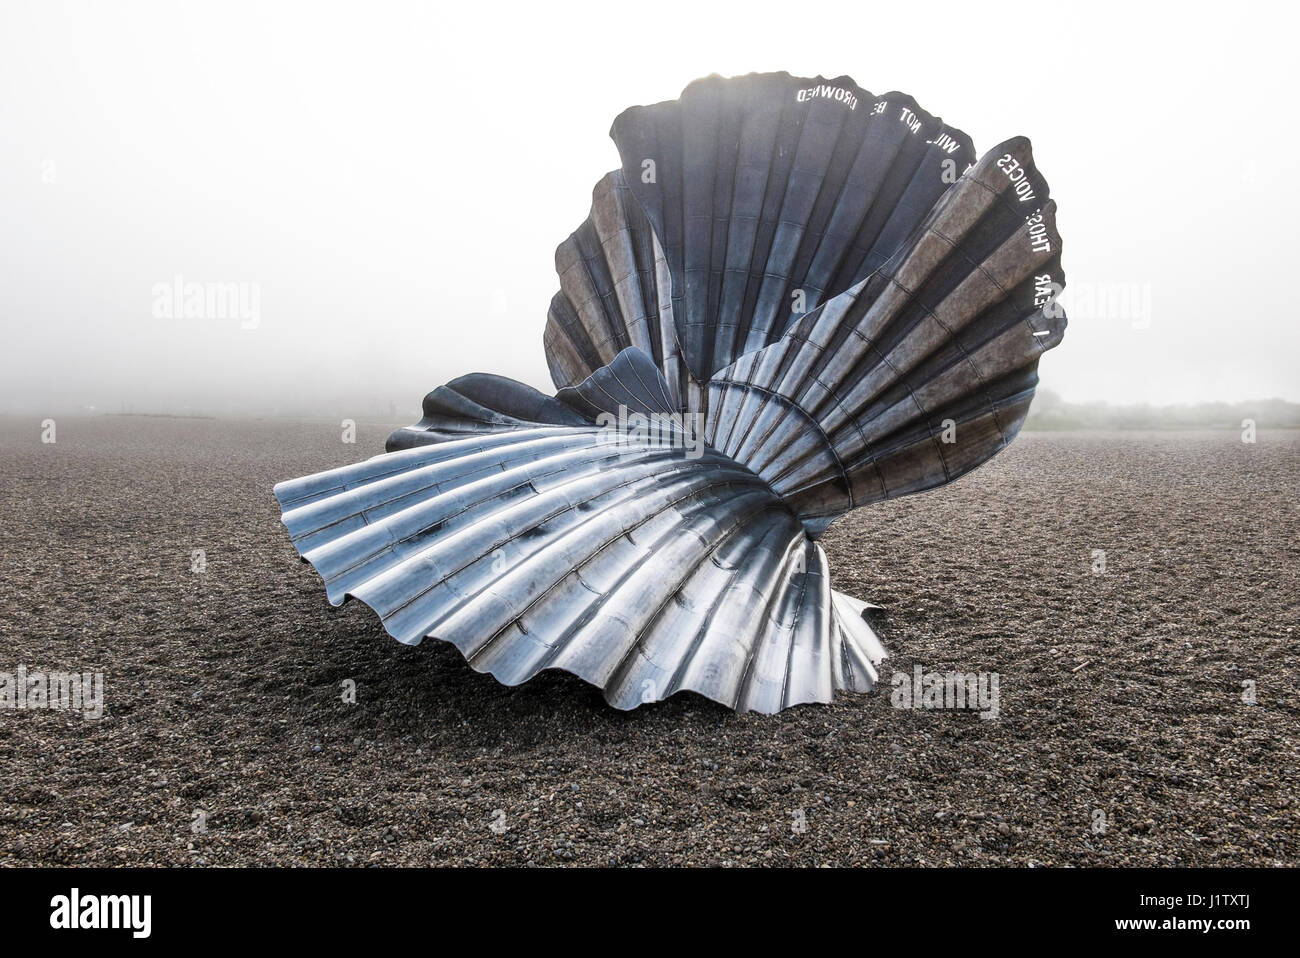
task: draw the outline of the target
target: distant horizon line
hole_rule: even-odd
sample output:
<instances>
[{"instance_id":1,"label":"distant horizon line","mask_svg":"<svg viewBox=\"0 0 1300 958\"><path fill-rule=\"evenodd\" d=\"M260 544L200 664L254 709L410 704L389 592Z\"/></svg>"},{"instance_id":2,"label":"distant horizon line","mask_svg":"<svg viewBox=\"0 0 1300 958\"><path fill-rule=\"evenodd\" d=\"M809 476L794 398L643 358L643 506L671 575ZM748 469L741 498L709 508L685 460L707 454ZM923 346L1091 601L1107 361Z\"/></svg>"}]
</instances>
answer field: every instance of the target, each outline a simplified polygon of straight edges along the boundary
<instances>
[{"instance_id":1,"label":"distant horizon line","mask_svg":"<svg viewBox=\"0 0 1300 958\"><path fill-rule=\"evenodd\" d=\"M14 417L67 415L86 416L128 416L209 419L228 417L278 418L331 420L338 416L353 418L360 416L375 420L419 418L423 413L420 404L383 402L372 399L352 403L335 398L308 403L229 404L203 403L180 405L118 402L115 407L90 404L58 404L42 408L31 402L18 406L0 406L0 416ZM1249 412L1251 408L1300 414L1300 401L1274 396L1241 400L1215 399L1161 403L1146 401L1119 402L1106 399L1070 400L1049 389L1038 389L1030 410L1030 418L1065 411L1105 412L1111 414L1165 414L1215 410ZM322 407L334 407L335 413L322 415Z\"/></svg>"}]
</instances>

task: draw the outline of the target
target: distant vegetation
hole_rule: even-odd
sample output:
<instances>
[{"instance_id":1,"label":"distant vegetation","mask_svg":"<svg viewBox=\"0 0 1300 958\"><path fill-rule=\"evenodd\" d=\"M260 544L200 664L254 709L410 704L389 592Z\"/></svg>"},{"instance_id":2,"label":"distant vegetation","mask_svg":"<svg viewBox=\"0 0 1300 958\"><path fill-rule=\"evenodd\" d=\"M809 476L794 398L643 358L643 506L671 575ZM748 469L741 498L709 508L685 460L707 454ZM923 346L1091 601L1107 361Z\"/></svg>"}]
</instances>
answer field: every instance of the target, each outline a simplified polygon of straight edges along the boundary
<instances>
[{"instance_id":1,"label":"distant vegetation","mask_svg":"<svg viewBox=\"0 0 1300 958\"><path fill-rule=\"evenodd\" d=\"M1122 429L1153 430L1196 429L1241 429L1243 419L1253 420L1257 429L1280 428L1300 428L1300 404L1278 399L1256 400L1232 403L1219 402L1169 406L1135 405L1114 405L1104 402L1070 403L1048 390L1038 390L1025 423L1025 430Z\"/></svg>"}]
</instances>

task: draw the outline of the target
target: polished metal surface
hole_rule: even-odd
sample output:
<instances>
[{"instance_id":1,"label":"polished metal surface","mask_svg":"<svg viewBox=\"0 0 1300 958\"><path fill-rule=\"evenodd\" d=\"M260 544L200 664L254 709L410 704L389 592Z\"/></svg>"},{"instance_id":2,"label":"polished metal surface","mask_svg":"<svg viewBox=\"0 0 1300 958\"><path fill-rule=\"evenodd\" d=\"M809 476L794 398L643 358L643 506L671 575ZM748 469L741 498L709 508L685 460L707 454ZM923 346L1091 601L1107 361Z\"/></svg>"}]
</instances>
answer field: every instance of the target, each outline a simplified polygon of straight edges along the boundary
<instances>
[{"instance_id":1,"label":"polished metal surface","mask_svg":"<svg viewBox=\"0 0 1300 958\"><path fill-rule=\"evenodd\" d=\"M392 434L387 453L365 462L278 484L275 491L294 545L324 578L331 603L355 596L376 611L390 635L411 645L431 636L455 644L472 666L514 685L547 668L563 668L601 687L609 703L624 710L689 689L739 710L773 711L873 687L884 649L864 618L865 603L832 590L824 551L816 540L835 517L851 509L952 481L990 458L1016 435L1030 404L1041 354L1061 341L1066 319L1054 300L1064 284L1052 201L1024 138L1009 140L977 162L969 140L900 94L871 95L848 80L765 75L696 81L678 101L627 110L612 130L623 164L597 184L588 220L556 252L561 290L552 301L544 341L557 395L487 373L462 377L428 394L420 423Z\"/></svg>"},{"instance_id":2,"label":"polished metal surface","mask_svg":"<svg viewBox=\"0 0 1300 958\"><path fill-rule=\"evenodd\" d=\"M549 667L564 668L603 688L612 705L628 709L687 688L739 709L772 712L800 702L828 700L835 689L870 689L883 649L859 614L833 602L824 553L780 499L755 474L711 449L694 461L669 448L627 445L595 428L541 427L417 447L277 486L285 523L301 553L323 576L331 603L355 596L375 610L392 636L411 645L430 635L454 643L474 667L514 685Z\"/></svg>"}]
</instances>

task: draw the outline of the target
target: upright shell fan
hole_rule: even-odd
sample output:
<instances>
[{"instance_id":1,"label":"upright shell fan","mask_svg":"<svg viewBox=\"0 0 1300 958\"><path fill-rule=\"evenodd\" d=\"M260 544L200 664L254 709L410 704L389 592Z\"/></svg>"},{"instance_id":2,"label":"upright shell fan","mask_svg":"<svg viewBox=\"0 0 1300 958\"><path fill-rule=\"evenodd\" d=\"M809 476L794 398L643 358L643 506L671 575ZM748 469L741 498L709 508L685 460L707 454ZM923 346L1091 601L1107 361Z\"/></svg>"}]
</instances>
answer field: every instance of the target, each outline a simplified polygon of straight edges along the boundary
<instances>
[{"instance_id":1,"label":"upright shell fan","mask_svg":"<svg viewBox=\"0 0 1300 958\"><path fill-rule=\"evenodd\" d=\"M544 341L556 386L572 385L611 361L620 349L633 345L652 355L685 404L696 386L746 353L775 342L803 312L858 283L887 260L975 156L968 136L933 118L903 93L875 98L848 79L800 81L780 73L725 80L715 77L690 84L680 100L627 110L616 120L612 131L623 165L596 186L590 218L556 252L562 290L553 300Z\"/></svg>"},{"instance_id":2,"label":"upright shell fan","mask_svg":"<svg viewBox=\"0 0 1300 958\"><path fill-rule=\"evenodd\" d=\"M1066 320L1054 300L1064 284L1052 201L1024 138L1009 140L975 163L970 140L898 93L872 96L851 81L771 74L696 81L675 101L625 111L612 130L623 164L596 184L589 218L556 251L560 287L549 312L544 341L557 395L487 373L464 376L426 396L423 420L390 436L387 453L361 463L278 484L275 491L295 546L324 578L332 604L355 596L374 609L395 639L412 645L429 636L454 643L474 666L513 686L545 668L564 668L601 687L610 703L626 710L688 688L734 708L767 712L873 687L884 649L862 616L866 603L831 590L825 553L815 541L835 517L855 507L948 483L991 457L1019 431L1035 389L1039 355L1061 341Z\"/></svg>"}]
</instances>

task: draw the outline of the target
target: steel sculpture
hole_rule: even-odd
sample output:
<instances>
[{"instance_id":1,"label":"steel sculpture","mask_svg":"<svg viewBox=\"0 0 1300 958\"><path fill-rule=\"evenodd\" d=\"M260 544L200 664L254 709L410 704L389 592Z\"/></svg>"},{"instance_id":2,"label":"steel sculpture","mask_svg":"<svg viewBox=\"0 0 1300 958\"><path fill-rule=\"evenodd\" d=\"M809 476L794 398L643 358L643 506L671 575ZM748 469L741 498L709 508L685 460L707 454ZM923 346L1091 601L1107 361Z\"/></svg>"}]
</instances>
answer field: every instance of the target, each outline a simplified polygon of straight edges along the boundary
<instances>
[{"instance_id":1,"label":"steel sculpture","mask_svg":"<svg viewBox=\"0 0 1300 958\"><path fill-rule=\"evenodd\" d=\"M1055 298L1064 286L1054 204L1023 137L1006 141L977 161L970 140L897 92L875 97L849 80L767 74L692 82L679 100L628 109L613 124L622 166L597 183L589 216L555 253L561 289L551 303L543 340L557 395L488 373L464 376L427 395L420 423L393 433L382 456L275 486L285 523L300 554L323 576L331 604L355 597L374 609L393 638L412 645L432 636L455 644L473 667L513 686L548 668L563 668L596 685L621 710L690 689L738 710L769 712L873 687L885 650L862 614L868 604L833 590L819 537L834 518L857 507L951 482L993 456L1016 435L1030 406L1040 355L1060 342L1067 321Z\"/></svg>"}]
</instances>

